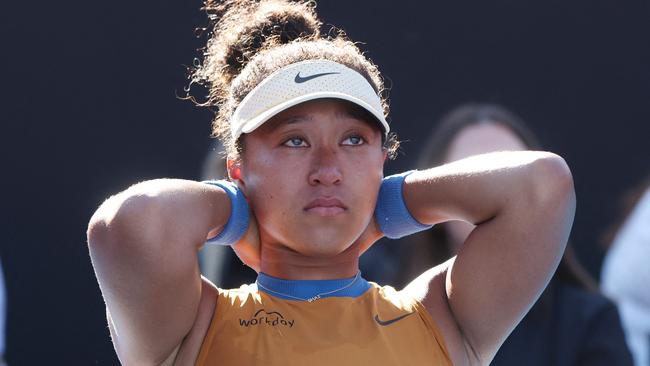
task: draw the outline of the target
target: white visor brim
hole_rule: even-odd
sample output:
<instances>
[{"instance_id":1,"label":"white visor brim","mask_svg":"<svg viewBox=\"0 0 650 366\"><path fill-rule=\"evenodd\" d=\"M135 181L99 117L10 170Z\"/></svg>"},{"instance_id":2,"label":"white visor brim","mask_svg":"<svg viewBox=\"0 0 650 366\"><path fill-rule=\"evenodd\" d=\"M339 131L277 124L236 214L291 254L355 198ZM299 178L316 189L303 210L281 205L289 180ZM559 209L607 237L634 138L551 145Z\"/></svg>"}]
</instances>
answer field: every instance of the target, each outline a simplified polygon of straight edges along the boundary
<instances>
[{"instance_id":1,"label":"white visor brim","mask_svg":"<svg viewBox=\"0 0 650 366\"><path fill-rule=\"evenodd\" d=\"M236 141L243 133L252 132L274 116L287 109L301 103L316 99L331 98L349 101L363 108L375 117L385 135L390 131L384 115L381 100L368 81L359 73L341 64L326 60L308 60L289 65L275 72L266 78L259 84L243 99L231 117L230 124L232 136Z\"/></svg>"}]
</instances>

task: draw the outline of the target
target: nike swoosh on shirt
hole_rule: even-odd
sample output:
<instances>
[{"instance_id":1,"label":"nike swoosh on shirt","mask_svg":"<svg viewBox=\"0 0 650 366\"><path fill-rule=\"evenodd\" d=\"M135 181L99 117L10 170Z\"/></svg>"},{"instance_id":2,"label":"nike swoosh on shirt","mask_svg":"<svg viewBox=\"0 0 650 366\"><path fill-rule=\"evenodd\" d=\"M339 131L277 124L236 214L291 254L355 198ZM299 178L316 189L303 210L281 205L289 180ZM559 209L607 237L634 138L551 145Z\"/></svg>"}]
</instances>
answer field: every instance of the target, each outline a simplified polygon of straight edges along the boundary
<instances>
[{"instance_id":1,"label":"nike swoosh on shirt","mask_svg":"<svg viewBox=\"0 0 650 366\"><path fill-rule=\"evenodd\" d=\"M385 321L380 320L377 314L374 318L378 324L383 326L387 326L404 318L409 316L410 315L414 314L414 312L410 312L412 313L405 314L396 318Z\"/></svg>"},{"instance_id":2,"label":"nike swoosh on shirt","mask_svg":"<svg viewBox=\"0 0 650 366\"><path fill-rule=\"evenodd\" d=\"M297 73L294 80L297 83L303 83L312 79L327 75L334 74L341 74L338 72L332 72L320 73L307 76L304 77L300 76L300 72Z\"/></svg>"}]
</instances>

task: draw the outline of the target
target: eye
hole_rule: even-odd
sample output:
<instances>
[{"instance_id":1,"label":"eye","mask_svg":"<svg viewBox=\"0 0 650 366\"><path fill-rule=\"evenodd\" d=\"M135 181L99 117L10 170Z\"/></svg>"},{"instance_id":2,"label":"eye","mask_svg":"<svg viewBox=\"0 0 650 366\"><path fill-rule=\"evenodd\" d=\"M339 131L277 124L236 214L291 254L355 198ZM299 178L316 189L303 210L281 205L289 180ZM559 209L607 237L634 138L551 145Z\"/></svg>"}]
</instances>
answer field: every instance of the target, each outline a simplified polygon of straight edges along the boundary
<instances>
[{"instance_id":1,"label":"eye","mask_svg":"<svg viewBox=\"0 0 650 366\"><path fill-rule=\"evenodd\" d=\"M344 145L357 146L365 143L365 141L361 136L355 135L350 135L341 143Z\"/></svg>"},{"instance_id":2,"label":"eye","mask_svg":"<svg viewBox=\"0 0 650 366\"><path fill-rule=\"evenodd\" d=\"M306 147L308 146L306 142L303 138L297 137L292 137L283 143L283 146L290 147Z\"/></svg>"}]
</instances>

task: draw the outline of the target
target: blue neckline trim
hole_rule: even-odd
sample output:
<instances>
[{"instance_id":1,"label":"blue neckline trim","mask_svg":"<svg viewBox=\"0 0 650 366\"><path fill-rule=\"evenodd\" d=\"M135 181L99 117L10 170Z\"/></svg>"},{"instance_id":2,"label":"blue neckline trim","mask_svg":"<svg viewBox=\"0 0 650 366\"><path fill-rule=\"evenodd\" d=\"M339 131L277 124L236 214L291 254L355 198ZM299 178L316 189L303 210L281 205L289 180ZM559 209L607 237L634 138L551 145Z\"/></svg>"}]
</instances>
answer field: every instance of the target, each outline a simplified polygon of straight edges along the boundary
<instances>
[{"instance_id":1,"label":"blue neckline trim","mask_svg":"<svg viewBox=\"0 0 650 366\"><path fill-rule=\"evenodd\" d=\"M342 288L349 284L356 277L351 277L342 279L324 280L290 280L273 277L264 273L260 272L257 278L258 290L280 299L299 301L298 298L304 301L317 295ZM342 290L327 294L320 295L320 298L335 297L350 297L355 298L365 293L370 287L370 283L359 275L354 284Z\"/></svg>"}]
</instances>

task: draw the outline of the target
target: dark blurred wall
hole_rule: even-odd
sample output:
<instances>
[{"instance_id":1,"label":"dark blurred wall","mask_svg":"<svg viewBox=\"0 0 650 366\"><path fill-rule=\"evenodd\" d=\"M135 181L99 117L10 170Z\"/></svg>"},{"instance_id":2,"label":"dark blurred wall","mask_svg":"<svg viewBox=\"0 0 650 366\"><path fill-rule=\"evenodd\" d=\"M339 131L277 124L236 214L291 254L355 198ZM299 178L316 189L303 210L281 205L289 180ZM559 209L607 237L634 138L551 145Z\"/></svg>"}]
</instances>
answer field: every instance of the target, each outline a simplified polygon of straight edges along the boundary
<instances>
[{"instance_id":1,"label":"dark blurred wall","mask_svg":"<svg viewBox=\"0 0 650 366\"><path fill-rule=\"evenodd\" d=\"M2 240L0 251L6 274L9 301L7 357L10 365L112 365L117 363L106 329L103 305L85 246L85 224L103 199L137 181L158 177L198 178L202 159L208 148L210 113L177 98L186 85L184 65L190 65L203 41L196 39L192 30L205 24L199 1L57 2L34 1L5 3L0 18L2 80L0 119L2 126ZM388 173L410 168L430 127L440 115L457 104L468 101L499 102L513 109L531 124L547 148L564 156L574 172L578 196L578 209L572 238L580 257L594 275L598 273L602 253L597 241L614 217L618 195L649 172L650 151L647 106L650 99L650 4L637 1L456 2L390 1L367 0L350 2L321 1L317 8L324 22L343 27L381 68L391 89L392 125L403 141L403 154L386 168Z\"/></svg>"}]
</instances>

